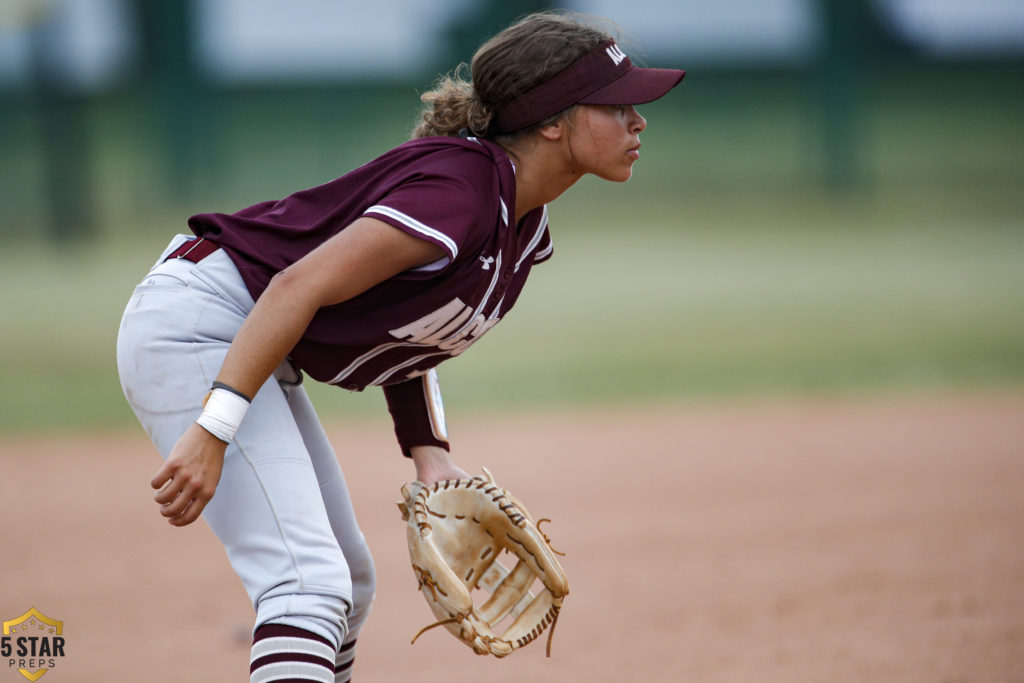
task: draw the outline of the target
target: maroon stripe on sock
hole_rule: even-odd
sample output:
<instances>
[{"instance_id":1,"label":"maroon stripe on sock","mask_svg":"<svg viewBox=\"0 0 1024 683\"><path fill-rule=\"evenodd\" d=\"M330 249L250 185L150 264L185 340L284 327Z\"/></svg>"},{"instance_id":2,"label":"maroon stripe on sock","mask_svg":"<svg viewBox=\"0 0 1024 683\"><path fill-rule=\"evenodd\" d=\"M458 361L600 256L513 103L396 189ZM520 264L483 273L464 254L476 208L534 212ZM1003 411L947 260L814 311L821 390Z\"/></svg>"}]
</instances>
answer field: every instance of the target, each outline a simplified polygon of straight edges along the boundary
<instances>
[{"instance_id":1,"label":"maroon stripe on sock","mask_svg":"<svg viewBox=\"0 0 1024 683\"><path fill-rule=\"evenodd\" d=\"M350 683L350 678L346 675L352 671L354 663L354 649L356 645L356 639L350 642L343 644L338 653L338 659L346 656L350 657L346 663L336 664L334 671L335 673L335 683Z\"/></svg>"},{"instance_id":2,"label":"maroon stripe on sock","mask_svg":"<svg viewBox=\"0 0 1024 683\"><path fill-rule=\"evenodd\" d=\"M333 672L336 661L318 655L295 652L281 652L260 657L250 663L250 674L267 665L285 662L296 662L307 663L322 667L329 672ZM321 643L333 649L333 645L326 638L300 628L278 624L266 624L259 627L254 634L254 645L259 642L271 638L289 638ZM287 683L283 679L280 683Z\"/></svg>"},{"instance_id":3,"label":"maroon stripe on sock","mask_svg":"<svg viewBox=\"0 0 1024 683\"><path fill-rule=\"evenodd\" d=\"M334 663L320 656L302 653L288 652L284 652L260 657L252 662L250 668L250 673L261 667L271 664L285 662L300 662L313 664L322 666L332 671L334 670Z\"/></svg>"},{"instance_id":4,"label":"maroon stripe on sock","mask_svg":"<svg viewBox=\"0 0 1024 683\"><path fill-rule=\"evenodd\" d=\"M300 628L279 624L264 624L256 630L253 640L254 644L266 638L283 637L299 638L316 641L325 644L333 649L333 644L327 639L319 635Z\"/></svg>"}]
</instances>

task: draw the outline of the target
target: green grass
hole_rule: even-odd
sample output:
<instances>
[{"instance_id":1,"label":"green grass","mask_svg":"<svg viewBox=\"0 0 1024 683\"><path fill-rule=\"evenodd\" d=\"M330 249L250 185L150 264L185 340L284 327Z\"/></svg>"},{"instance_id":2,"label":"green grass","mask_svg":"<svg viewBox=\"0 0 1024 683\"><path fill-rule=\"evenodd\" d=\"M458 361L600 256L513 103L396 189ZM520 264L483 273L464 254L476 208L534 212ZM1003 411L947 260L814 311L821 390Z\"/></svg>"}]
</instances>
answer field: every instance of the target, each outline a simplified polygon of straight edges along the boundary
<instances>
[{"instance_id":1,"label":"green grass","mask_svg":"<svg viewBox=\"0 0 1024 683\"><path fill-rule=\"evenodd\" d=\"M724 227L655 225L648 221L648 230L595 228L592 233L570 232L557 242L557 259L537 272L518 310L503 325L501 341L481 345L445 374L459 384L450 394L487 403L491 389L505 401L642 400L646 398L697 398L727 394L881 391L1020 383L1024 374L1024 287L1024 239L1017 229L957 230L946 228L917 229L903 226L785 230L755 223Z\"/></svg>"},{"instance_id":2,"label":"green grass","mask_svg":"<svg viewBox=\"0 0 1024 683\"><path fill-rule=\"evenodd\" d=\"M898 208L881 197L875 210L835 211L831 222L792 223L798 215L822 211L821 206L761 203L757 212L721 206L731 217L729 226L706 220L714 207L702 203L695 219L682 220L664 207L605 207L600 221L584 207L558 207L553 212L557 257L537 269L515 310L481 343L441 369L447 404L453 412L546 407L571 404L719 398L724 396L942 390L970 387L1018 387L1024 385L1024 237L1019 225L973 222L948 214L941 223L888 222ZM130 415L117 385L113 348L120 313L131 289L164 240L147 237L128 247L106 247L56 258L47 251L27 250L0 257L0 304L5 321L0 350L0 428L5 432L130 425ZM317 387L313 391L325 416L384 410L377 391L354 397L335 388Z\"/></svg>"}]
</instances>

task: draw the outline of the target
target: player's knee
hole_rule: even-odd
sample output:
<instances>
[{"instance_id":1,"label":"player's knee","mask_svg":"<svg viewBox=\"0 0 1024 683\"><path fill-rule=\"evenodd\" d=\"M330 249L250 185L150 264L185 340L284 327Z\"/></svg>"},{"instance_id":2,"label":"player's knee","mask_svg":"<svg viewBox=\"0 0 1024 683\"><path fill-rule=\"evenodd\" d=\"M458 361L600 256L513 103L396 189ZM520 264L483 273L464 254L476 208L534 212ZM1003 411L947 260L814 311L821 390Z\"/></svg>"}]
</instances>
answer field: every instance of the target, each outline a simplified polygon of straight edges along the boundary
<instances>
[{"instance_id":1,"label":"player's knee","mask_svg":"<svg viewBox=\"0 0 1024 683\"><path fill-rule=\"evenodd\" d=\"M347 617L350 635L349 639L356 637L369 615L376 592L376 577L372 557L367 549L362 552L350 553L349 562L352 585L352 605Z\"/></svg>"},{"instance_id":2,"label":"player's knee","mask_svg":"<svg viewBox=\"0 0 1024 683\"><path fill-rule=\"evenodd\" d=\"M373 601L376 589L376 576L372 557L368 550L360 556L350 561L350 566L353 594L353 601L356 606L368 606Z\"/></svg>"},{"instance_id":3,"label":"player's knee","mask_svg":"<svg viewBox=\"0 0 1024 683\"><path fill-rule=\"evenodd\" d=\"M353 602L358 608L368 609L374 599L376 590L376 578L372 571L369 575L361 580L353 580Z\"/></svg>"}]
</instances>

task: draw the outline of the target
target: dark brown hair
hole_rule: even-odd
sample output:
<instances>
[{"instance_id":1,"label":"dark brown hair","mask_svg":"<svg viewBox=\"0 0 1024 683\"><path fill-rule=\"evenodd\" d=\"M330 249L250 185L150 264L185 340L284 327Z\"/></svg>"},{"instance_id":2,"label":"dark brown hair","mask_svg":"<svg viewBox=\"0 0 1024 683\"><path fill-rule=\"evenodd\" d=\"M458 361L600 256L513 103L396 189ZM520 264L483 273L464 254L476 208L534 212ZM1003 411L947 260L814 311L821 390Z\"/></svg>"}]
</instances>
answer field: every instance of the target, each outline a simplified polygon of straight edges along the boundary
<instances>
[{"instance_id":1,"label":"dark brown hair","mask_svg":"<svg viewBox=\"0 0 1024 683\"><path fill-rule=\"evenodd\" d=\"M464 129L477 137L488 137L488 128L496 110L506 103L561 71L612 36L596 27L597 18L575 13L553 11L531 14L521 19L490 39L477 50L470 65L462 64L452 72L440 78L433 90L420 96L424 106L412 137L443 136L456 136ZM530 128L498 137L514 138L556 119L560 114Z\"/></svg>"}]
</instances>

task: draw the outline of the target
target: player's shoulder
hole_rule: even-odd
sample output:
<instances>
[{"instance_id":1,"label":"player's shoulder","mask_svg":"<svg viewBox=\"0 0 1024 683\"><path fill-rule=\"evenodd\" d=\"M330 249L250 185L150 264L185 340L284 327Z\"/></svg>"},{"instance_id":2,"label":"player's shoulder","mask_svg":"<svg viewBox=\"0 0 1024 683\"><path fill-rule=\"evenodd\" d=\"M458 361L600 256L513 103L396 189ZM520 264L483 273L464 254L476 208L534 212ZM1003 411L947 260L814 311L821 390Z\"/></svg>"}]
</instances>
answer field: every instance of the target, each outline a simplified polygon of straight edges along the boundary
<instances>
[{"instance_id":1,"label":"player's shoulder","mask_svg":"<svg viewBox=\"0 0 1024 683\"><path fill-rule=\"evenodd\" d=\"M405 163L412 163L422 168L444 171L459 175L472 175L490 167L498 168L510 162L503 148L492 142L477 138L444 137L443 136L418 138L410 140L391 150L390 154L402 157Z\"/></svg>"}]
</instances>

